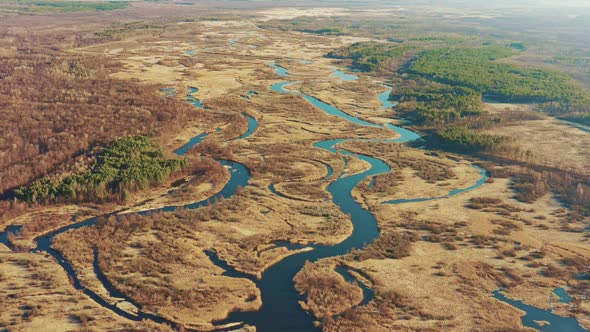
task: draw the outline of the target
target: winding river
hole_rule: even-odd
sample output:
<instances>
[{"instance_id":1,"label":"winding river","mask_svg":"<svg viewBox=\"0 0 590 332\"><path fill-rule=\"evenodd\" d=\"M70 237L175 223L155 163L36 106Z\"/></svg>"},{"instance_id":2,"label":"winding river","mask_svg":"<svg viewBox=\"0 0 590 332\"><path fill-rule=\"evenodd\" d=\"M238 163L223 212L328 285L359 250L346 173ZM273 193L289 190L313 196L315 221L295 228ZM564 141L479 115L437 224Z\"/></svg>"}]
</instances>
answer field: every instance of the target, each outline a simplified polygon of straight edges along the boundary
<instances>
[{"instance_id":1,"label":"winding river","mask_svg":"<svg viewBox=\"0 0 590 332\"><path fill-rule=\"evenodd\" d=\"M300 307L298 302L305 299L294 290L292 279L307 261L312 262L325 258L343 255L354 249L360 249L377 238L379 234L377 221L370 211L363 208L351 195L352 190L364 179L389 172L390 168L384 161L367 155L359 155L337 148L338 144L356 139L335 139L314 143L315 147L334 153L339 152L343 155L353 155L370 164L371 168L361 173L338 179L328 185L327 190L331 193L333 203L337 205L343 213L349 215L354 227L351 235L341 243L334 245L312 245L314 250L293 255L286 258L264 272L257 286L261 289L263 306L256 312L234 312L223 323L234 321L242 321L256 326L258 331L315 331L320 329L313 325L313 318ZM285 87L295 82L282 82L271 86L271 90L278 92L300 95L314 106L330 115L336 116L361 126L378 127L382 126L352 116L316 98L297 92L286 90ZM399 133L401 137L391 140L383 140L401 143L417 140L420 135L388 123L387 128ZM277 74L283 77L289 77L288 70L271 62ZM482 181L475 186L471 189L481 185Z\"/></svg>"},{"instance_id":2,"label":"winding river","mask_svg":"<svg viewBox=\"0 0 590 332\"><path fill-rule=\"evenodd\" d=\"M239 321L256 326L258 331L319 331L313 324L313 318L301 308L298 301L305 299L294 290L292 278L301 270L306 261L312 262L324 258L343 255L354 249L359 249L375 240L379 234L377 221L370 211L366 210L352 197L351 192L361 181L390 171L390 167L382 160L366 155L360 155L338 148L338 144L356 139L337 139L317 142L313 146L334 153L338 152L344 155L352 155L370 164L371 168L361 173L345 177L340 177L328 185L327 190L331 193L333 203L337 205L343 213L349 215L354 227L351 235L341 243L334 245L312 245L314 250L298 253L287 257L264 272L257 285L261 291L263 304L260 310L255 312L234 312L225 320L217 325ZM158 322L172 323L163 318L147 312L143 312L139 305L137 315L131 314L110 303L94 292L82 286L71 264L64 259L60 253L51 248L52 240L58 235L70 230L96 225L96 217L52 231L36 239L37 251L45 252L54 257L73 280L74 287L87 295L99 304L124 317L134 320L148 319ZM297 92L288 91L284 88L294 82L284 82L272 85L271 90L282 93L291 93L300 95L314 106L330 115L337 116L358 125L378 128L383 126L348 115L335 107L310 96ZM222 164L229 169L231 176L230 180L218 194L211 198L231 197L239 187L245 187L250 177L249 170L242 164L227 160L220 160ZM386 124L387 128L398 133L400 137L381 141L404 143L417 140L420 135L392 124ZM180 157L194 146L206 138L207 134L201 134L192 139L176 151ZM112 296L119 297L131 302L116 291L95 265L96 275ZM474 186L451 192L440 199L480 187L485 181L485 172L481 171L482 177ZM237 139L244 139L251 135L257 127L257 121L249 115L248 120L248 131ZM208 199L187 205L186 208L193 209L208 205L216 199ZM169 206L159 209L141 212L138 214L147 214L176 210L178 206ZM276 74L289 78L288 70L273 63ZM385 93L379 96L384 108L393 106L384 98ZM209 256L218 266L224 264L211 252ZM345 270L340 269L336 271L348 279L352 278ZM390 204L400 204L414 200L407 200L386 202ZM231 267L226 265L227 275L233 275ZM372 291L366 287L362 287L364 292L372 295ZM499 292L494 294L496 298L511 303L501 298ZM6 235L0 235L0 239L5 241ZM362 304L368 302L366 294ZM243 277L236 272L235 277Z\"/></svg>"},{"instance_id":3,"label":"winding river","mask_svg":"<svg viewBox=\"0 0 590 332\"><path fill-rule=\"evenodd\" d=\"M256 326L258 331L319 331L320 329L313 325L313 318L302 309L297 302L305 299L294 290L292 279L307 261L313 262L323 258L339 256L363 247L377 238L379 234L378 224L374 216L351 197L351 191L364 179L389 172L390 168L384 161L370 156L354 154L348 151L336 148L338 144L356 139L335 139L315 143L314 146L334 153L339 152L343 155L353 155L370 164L371 168L359 174L337 179L326 188L332 195L332 200L344 213L349 215L354 227L353 232L345 241L335 245L312 245L314 250L289 256L264 272L261 279L257 284L261 290L263 305L258 312L233 312L223 323L239 321ZM285 87L295 82L281 82L271 86L272 91L300 95L314 106L328 114L339 117L361 126L380 127L380 125L351 116L334 107L315 98L298 92L286 90ZM446 198L477 188L484 184L487 178L485 171L475 166L482 176L475 184L463 189L456 189L441 197L410 199L386 202L386 204L401 204L409 202ZM383 141L403 143L419 139L419 135L413 132L390 123L385 126L401 135L396 139ZM528 312L523 306L514 305L519 301L510 301L499 292L494 292L494 297ZM385 93L380 94L379 98L382 102L383 108L395 106L384 96L392 91L390 87ZM283 77L289 77L288 70L273 63L269 65L274 67L277 74ZM545 326L533 325L523 316L523 325L547 331L554 331ZM361 304L366 304L373 294L367 287L360 285L364 293L364 298ZM577 331L574 327L580 328L575 319L560 317L568 321L565 326ZM548 317L559 326L560 320L555 320L551 311L543 311L542 317ZM336 269L346 280L351 280L351 276L341 268Z\"/></svg>"},{"instance_id":4,"label":"winding river","mask_svg":"<svg viewBox=\"0 0 590 332\"><path fill-rule=\"evenodd\" d=\"M36 247L34 252L44 252L52 256L56 261L66 272L71 279L74 287L88 296L98 304L125 318L135 321L140 321L145 319L160 323L166 323L172 326L176 325L175 323L155 314L142 311L140 305L135 303L117 290L103 274L98 267L98 255L96 251L93 265L96 276L110 296L120 300L112 304L93 291L82 285L72 265L63 257L59 251L52 249L51 244L55 237L66 232L84 227L95 226L100 217L94 217L80 222L71 224L45 234L35 239ZM195 209L212 204L217 201L234 195L238 188L247 186L250 178L250 172L245 166L237 162L229 160L218 160L230 172L230 180L217 194L204 200L181 206L188 209ZM174 152L179 156L183 156L192 148L204 140L209 135L205 133L194 137ZM4 232L0 233L0 242L11 248L12 246L8 238L9 232L15 233L19 231L22 226L8 226ZM244 114L248 119L248 130L236 139L244 139L250 136L257 128L257 121L251 116ZM138 212L137 215L144 215L165 212L171 212L177 210L180 206L167 206L162 208ZM137 312L133 313L123 310L117 305L122 302L128 302L137 308ZM117 211L102 217L114 216L125 211ZM216 331L230 331L230 328L221 327ZM169 88L162 92L175 92L174 88Z\"/></svg>"},{"instance_id":5,"label":"winding river","mask_svg":"<svg viewBox=\"0 0 590 332\"><path fill-rule=\"evenodd\" d=\"M142 311L140 306L117 291L104 276L97 267L97 262L95 257L94 269L97 278L102 284L112 297L123 299L119 302L128 302L134 305L138 310L137 314L130 313L119 308L116 303L114 304L107 301L93 291L83 286L71 264L58 251L54 250L51 246L53 240L56 236L68 231L95 225L99 218L94 217L86 220L82 222L69 225L41 236L36 239L36 251L45 252L52 256L67 273L73 282L73 286L88 296L100 305L111 310L115 313L131 320L138 321L145 319L151 320L160 323L167 323L174 327L175 323L157 315L147 312ZM234 161L224 160L219 161L229 170L231 176L228 183L224 186L222 190L212 197L204 200L183 206L189 209L194 209L211 204L219 199L233 196L239 187L245 187L248 183L250 176L249 170L243 165ZM164 212L169 212L174 211L180 207L176 206L168 206L158 209L139 212L136 214L143 215ZM178 155L183 155L188 150L186 146L176 151ZM186 144L196 146L195 140ZM219 330L226 330L224 327ZM113 216L118 213L112 213Z\"/></svg>"}]
</instances>

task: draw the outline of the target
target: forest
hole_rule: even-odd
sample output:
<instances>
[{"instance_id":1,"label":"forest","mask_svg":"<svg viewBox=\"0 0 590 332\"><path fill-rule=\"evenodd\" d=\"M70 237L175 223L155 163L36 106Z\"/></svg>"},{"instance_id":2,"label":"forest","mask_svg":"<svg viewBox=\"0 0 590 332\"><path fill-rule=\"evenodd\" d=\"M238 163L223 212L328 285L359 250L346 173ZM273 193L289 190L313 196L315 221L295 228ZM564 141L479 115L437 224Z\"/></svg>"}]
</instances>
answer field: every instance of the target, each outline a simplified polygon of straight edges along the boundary
<instances>
[{"instance_id":1,"label":"forest","mask_svg":"<svg viewBox=\"0 0 590 332\"><path fill-rule=\"evenodd\" d=\"M464 126L451 126L435 132L435 141L441 148L469 153L476 152L489 151L500 148L503 144L509 142L508 138L500 136L478 133Z\"/></svg>"},{"instance_id":2,"label":"forest","mask_svg":"<svg viewBox=\"0 0 590 332\"><path fill-rule=\"evenodd\" d=\"M550 102L539 105L539 108L545 112L560 119L571 122L579 123L585 125L590 125L590 102L574 105L564 105L560 103L556 102Z\"/></svg>"},{"instance_id":3,"label":"forest","mask_svg":"<svg viewBox=\"0 0 590 332\"><path fill-rule=\"evenodd\" d=\"M558 117L561 119L572 122L580 123L584 125L590 126L590 114L589 112L583 113L579 113L573 112L575 113L571 113Z\"/></svg>"},{"instance_id":4,"label":"forest","mask_svg":"<svg viewBox=\"0 0 590 332\"><path fill-rule=\"evenodd\" d=\"M12 1L6 6L0 6L0 9L8 10L27 13L56 13L73 12L96 11L100 11L121 9L128 6L128 1L122 1L99 2L85 1L20 1L12 2Z\"/></svg>"},{"instance_id":5,"label":"forest","mask_svg":"<svg viewBox=\"0 0 590 332\"><path fill-rule=\"evenodd\" d=\"M587 94L567 75L540 69L526 69L511 64L494 61L512 56L514 52L510 49L505 47L482 47L478 48L444 48L425 51L419 54L417 58L409 67L408 72L417 75L442 83L468 87L483 94L487 98L507 102L541 102L556 101L566 104L576 104L588 99Z\"/></svg>"},{"instance_id":6,"label":"forest","mask_svg":"<svg viewBox=\"0 0 590 332\"><path fill-rule=\"evenodd\" d=\"M415 123L419 125L441 123L448 123L467 116L477 115L481 113L482 103L482 94L466 87L435 84L428 82L407 80L405 86L392 90L391 98L398 100L402 103L399 110L403 112L408 111L406 115L412 118Z\"/></svg>"},{"instance_id":7,"label":"forest","mask_svg":"<svg viewBox=\"0 0 590 332\"><path fill-rule=\"evenodd\" d=\"M158 87L113 79L107 75L119 66L102 57L63 55L45 48L39 49L29 48L33 41L21 41L20 46L23 50L15 57L0 57L0 127L3 134L0 140L0 194L7 195L10 191L55 171L61 165L95 148L123 136L140 134L164 130L173 131L177 124L200 115L187 104L173 99L161 98Z\"/></svg>"},{"instance_id":8,"label":"forest","mask_svg":"<svg viewBox=\"0 0 590 332\"><path fill-rule=\"evenodd\" d=\"M37 202L41 203L74 202L113 200L124 200L129 193L148 188L151 184L163 181L173 172L178 171L187 164L186 160L165 159L162 152L144 136L128 136L117 140L108 147L104 149L97 154L95 162L90 171L61 178L44 177L35 181L30 185L15 190L16 197L29 203Z\"/></svg>"},{"instance_id":9,"label":"forest","mask_svg":"<svg viewBox=\"0 0 590 332\"><path fill-rule=\"evenodd\" d=\"M460 112L469 112L478 108L477 96L501 102L558 103L561 108L570 108L587 103L589 99L587 93L566 74L540 69L530 69L499 61L513 56L527 48L523 43L511 43L506 46L456 47L441 47L430 49L433 45L402 45L390 43L360 42L329 52L326 57L352 60L351 66L355 69L368 72L383 72L389 70L391 61L406 62L406 56L417 53L415 59L399 69L399 74L410 74L409 78L415 80L422 78L449 86L428 88L424 91L417 91L403 88L404 94L394 90L393 98L403 101L416 99L422 114L417 119L422 121L442 119L462 116ZM413 38L420 41L439 40L434 38ZM442 114L435 114L430 108L438 109Z\"/></svg>"},{"instance_id":10,"label":"forest","mask_svg":"<svg viewBox=\"0 0 590 332\"><path fill-rule=\"evenodd\" d=\"M373 42L358 42L347 47L328 52L327 57L337 59L352 59L352 68L367 72L377 71L385 68L386 62L394 58L399 57L414 49L412 46L400 46L396 44L388 44Z\"/></svg>"}]
</instances>

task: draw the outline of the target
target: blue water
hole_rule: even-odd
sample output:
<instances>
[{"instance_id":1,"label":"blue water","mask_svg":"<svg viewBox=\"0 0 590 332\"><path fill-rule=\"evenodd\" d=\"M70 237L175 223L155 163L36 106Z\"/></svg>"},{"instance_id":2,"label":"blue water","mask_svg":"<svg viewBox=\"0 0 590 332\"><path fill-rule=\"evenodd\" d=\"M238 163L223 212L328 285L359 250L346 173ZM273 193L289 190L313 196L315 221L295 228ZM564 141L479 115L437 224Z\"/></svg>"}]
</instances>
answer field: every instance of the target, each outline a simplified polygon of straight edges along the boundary
<instances>
[{"instance_id":1,"label":"blue water","mask_svg":"<svg viewBox=\"0 0 590 332\"><path fill-rule=\"evenodd\" d=\"M270 88L273 91L284 93L293 93L297 94L299 92L291 92L287 90L285 90L285 87L294 83L295 82L279 82L281 83L272 84Z\"/></svg>"},{"instance_id":2,"label":"blue water","mask_svg":"<svg viewBox=\"0 0 590 332\"><path fill-rule=\"evenodd\" d=\"M421 136L417 133L402 127L396 126L390 123L386 123L386 127L396 132L401 136L393 141L399 143L403 143L415 141L421 138Z\"/></svg>"},{"instance_id":3,"label":"blue water","mask_svg":"<svg viewBox=\"0 0 590 332\"><path fill-rule=\"evenodd\" d=\"M331 177L334 173L334 171L332 167L328 164L326 164L327 173L326 176L324 176L323 180L326 180Z\"/></svg>"},{"instance_id":4,"label":"blue water","mask_svg":"<svg viewBox=\"0 0 590 332\"><path fill-rule=\"evenodd\" d=\"M247 118L248 122L248 129L244 134L237 138L237 140L240 140L245 139L249 137L256 131L258 127L258 123L255 118L245 113L242 114Z\"/></svg>"},{"instance_id":5,"label":"blue water","mask_svg":"<svg viewBox=\"0 0 590 332\"><path fill-rule=\"evenodd\" d=\"M281 82L271 85L271 91L301 95L306 100L316 107L331 115L336 116L358 125L372 127L381 127L381 125L366 121L350 115L329 104L311 96L306 95L299 92L289 91L284 88L296 82ZM414 141L420 138L420 135L417 133L390 123L388 123L384 126L389 129L398 133L401 137L389 141L391 142L402 143ZM391 103L387 100L392 89L379 95L379 99L381 102L383 108L390 107ZM289 77L288 72L285 68L277 66L273 63L270 65L275 68L275 72L279 75ZM386 95L385 99L382 97Z\"/></svg>"},{"instance_id":6,"label":"blue water","mask_svg":"<svg viewBox=\"0 0 590 332\"><path fill-rule=\"evenodd\" d=\"M269 65L275 69L275 73L280 76L285 77L289 77L289 74L287 69L278 65L274 62L269 63Z\"/></svg>"},{"instance_id":7,"label":"blue water","mask_svg":"<svg viewBox=\"0 0 590 332\"><path fill-rule=\"evenodd\" d=\"M97 261L96 253L93 266L97 278L111 295L122 298L136 306L138 310L138 314L131 314L108 302L99 295L82 285L78 276L70 263L60 253L51 247L52 241L57 235L84 227L92 227L98 222L99 218L95 217L80 222L71 224L43 235L35 239L37 247L36 252L43 251L55 258L56 262L65 270L71 280L74 287L92 299L98 304L125 318L135 321L150 320L159 323L164 323L171 326L176 326L175 323L152 313L142 311L142 307L130 299L124 297L106 278L100 270ZM195 209L213 204L221 199L233 196L239 188L247 187L250 177L250 172L247 167L237 162L226 160L218 161L229 171L230 179L220 192L204 200L183 206L171 206L135 213L139 215L144 215L175 211L180 208ZM204 133L193 138L182 147L174 152L181 157L189 150L204 139L208 135ZM8 232L19 231L21 226L9 226L5 232L0 233L0 239L8 245ZM123 211L117 211L104 217L115 216ZM164 92L171 91L175 88L167 88Z\"/></svg>"},{"instance_id":8,"label":"blue water","mask_svg":"<svg viewBox=\"0 0 590 332\"><path fill-rule=\"evenodd\" d=\"M344 155L353 155L372 166L367 171L344 178L340 177L328 185L327 190L331 193L333 203L339 207L344 214L348 214L354 227L351 235L341 243L334 245L313 245L313 251L304 252L289 256L265 271L257 285L261 291L263 304L258 312L233 312L225 322L242 321L256 326L257 331L320 331L313 323L313 318L302 309L298 302L305 299L294 290L292 279L307 261L313 262L319 259L343 255L354 249L359 249L370 243L379 236L378 224L374 216L352 197L351 192L359 183L367 178L390 172L390 167L382 160L366 155L359 155L336 147L337 144L354 139L336 139L314 143L315 147L334 153L338 152ZM72 267L59 253L51 248L51 241L57 235L72 229L94 225L98 219L94 218L68 226L36 239L38 250L47 252L55 258L72 279L75 287L89 296L101 305L123 316L134 320L149 319L159 322L168 322L160 317L140 311L139 316L131 316L105 301L101 297L82 286ZM244 165L231 161L221 161L222 164L230 169L231 178L224 188L212 198L184 207L191 209L207 205L219 198L232 196L239 187L245 187L250 177L249 171ZM330 105L309 96L301 95L308 101L325 112L342 118L361 126L379 127L381 126L352 117ZM401 134L398 139L385 139L381 141L408 142L420 136L402 128L389 124L388 128ZM182 155L205 137L201 134L175 152ZM483 173L482 178L476 185L460 190L451 192L443 197L460 193L477 187L485 182ZM177 210L176 205L159 209L139 213L146 214ZM272 63L278 75L288 77L287 69ZM272 90L285 93L284 87L290 82L274 84ZM498 298L502 300L502 295L498 293ZM251 127L249 118L249 133Z\"/></svg>"},{"instance_id":9,"label":"blue water","mask_svg":"<svg viewBox=\"0 0 590 332\"><path fill-rule=\"evenodd\" d=\"M194 87L189 87L188 93L187 93L186 97L186 101L190 103L194 106L199 108L203 108L203 106L200 100L194 97L193 94L198 92L199 90L198 88Z\"/></svg>"},{"instance_id":10,"label":"blue water","mask_svg":"<svg viewBox=\"0 0 590 332\"><path fill-rule=\"evenodd\" d=\"M553 290L553 293L557 296L558 296L560 304L561 303L570 303L572 300L571 296L569 296L564 288L557 288Z\"/></svg>"},{"instance_id":11,"label":"blue water","mask_svg":"<svg viewBox=\"0 0 590 332\"><path fill-rule=\"evenodd\" d=\"M370 182L368 186L367 185L367 190L372 189L374 187L376 180L376 179L377 178L373 177Z\"/></svg>"},{"instance_id":12,"label":"blue water","mask_svg":"<svg viewBox=\"0 0 590 332\"><path fill-rule=\"evenodd\" d=\"M347 282L352 283L356 283L360 287L363 292L363 298L361 302L356 306L363 306L368 304L374 297L374 290L368 287L363 283L357 280L350 272L346 267L340 266L335 267L335 271L341 275Z\"/></svg>"},{"instance_id":13,"label":"blue water","mask_svg":"<svg viewBox=\"0 0 590 332\"><path fill-rule=\"evenodd\" d=\"M269 186L269 190L274 194L280 197L284 198L288 198L288 197L277 191L276 192L275 185L276 184L272 184Z\"/></svg>"},{"instance_id":14,"label":"blue water","mask_svg":"<svg viewBox=\"0 0 590 332\"><path fill-rule=\"evenodd\" d=\"M579 123L569 121L565 120L562 120L562 121L570 126L574 127L585 132L590 133L590 126Z\"/></svg>"},{"instance_id":15,"label":"blue water","mask_svg":"<svg viewBox=\"0 0 590 332\"><path fill-rule=\"evenodd\" d=\"M338 251L346 247L350 250L354 248L361 248L375 239L379 233L376 220L347 194L360 182L367 177L390 172L389 167L381 160L360 154L359 158L369 163L372 167L369 171L346 178L339 178L328 187L328 191L333 195L333 201L345 213L350 214L354 227L353 235L344 242L333 247L317 246L315 251L301 256L290 257L289 261L279 263L270 275L273 278L283 278L289 282L287 271L299 271L291 266L283 266L283 264L302 264L302 259L314 261L320 258L339 255ZM262 331L272 331L288 329L308 331L314 331L315 327L290 320L289 312L293 313L293 319L302 320L304 316L299 313L295 314L292 310L301 311L299 307L290 304L281 304L282 301L296 301L299 296L288 294L289 288L280 288L281 296L275 296L267 297L267 292L279 291L277 285L268 285L268 288L262 287L264 303L270 302L272 307L282 305L292 311L284 312L274 309L261 310L261 314L273 318L271 323L265 321L255 317L248 322L254 323ZM523 319L523 324L544 331L584 331L574 318L565 318L557 316L548 311L526 305L521 302L507 299L498 292L493 296L527 312ZM453 190L444 196L393 200L384 204L399 204L447 198L478 188L486 182L487 176L486 171L477 166L472 166L480 171L480 179L473 185L466 188ZM326 103L309 96L300 94L308 101L318 108L329 114L342 118L358 125L376 127L377 125L351 116ZM420 138L418 134L409 130L387 123L387 128L395 131L401 136L396 139L386 139L381 141L391 141L401 143L414 141ZM319 142L313 145L335 153L337 150L335 146L351 139L337 139ZM389 96L393 88L389 88L378 96L384 108L396 107L396 103L389 101ZM271 85L271 90L284 93L292 93L283 88L293 82L283 82ZM532 320L542 320L552 322L551 326L539 327ZM284 76L287 72L286 68L276 68L279 76ZM339 150L344 155L353 155L349 151ZM266 278L262 279L261 285L265 284ZM268 283L275 283L271 278ZM248 316L240 316L242 320Z\"/></svg>"},{"instance_id":16,"label":"blue water","mask_svg":"<svg viewBox=\"0 0 590 332\"><path fill-rule=\"evenodd\" d=\"M98 304L125 318L136 321L140 321L146 319L161 323L172 325L176 324L166 319L148 312L141 311L142 307L131 300L126 298L127 301L135 305L139 310L137 315L130 314L122 310L115 305L108 302L99 295L88 289L81 284L79 279L71 264L57 251L51 248L52 241L57 235L84 227L92 227L98 222L99 218L94 217L81 222L69 225L39 237L35 241L37 245L36 251L43 251L53 256L58 263L66 272L73 282L73 286L91 298ZM225 197L225 198L233 196L238 188L247 186L250 175L249 170L243 165L236 162L221 160L221 164L228 168L231 176L229 181L220 192L210 198L191 204L183 206L182 208L193 209L209 205ZM101 273L97 273L97 278L110 293L121 296L110 283ZM165 212L171 212L177 210L179 206L168 206L164 208L140 212L136 214L140 215L144 215Z\"/></svg>"},{"instance_id":17,"label":"blue water","mask_svg":"<svg viewBox=\"0 0 590 332\"><path fill-rule=\"evenodd\" d=\"M232 46L236 44L237 43L237 39L233 38L228 40L228 44Z\"/></svg>"},{"instance_id":18,"label":"blue water","mask_svg":"<svg viewBox=\"0 0 590 332\"><path fill-rule=\"evenodd\" d=\"M253 96L258 94L254 91L247 91L245 96L243 96L243 99L249 100Z\"/></svg>"},{"instance_id":19,"label":"blue water","mask_svg":"<svg viewBox=\"0 0 590 332\"><path fill-rule=\"evenodd\" d=\"M297 92L292 92L284 89L285 87L294 83L295 82L282 82L271 85L271 90L274 91L284 93L288 93L300 95L314 106L319 109L327 113L344 119L358 125L379 128L383 126L377 124L366 121L350 115L329 104L326 103L314 97Z\"/></svg>"},{"instance_id":20,"label":"blue water","mask_svg":"<svg viewBox=\"0 0 590 332\"><path fill-rule=\"evenodd\" d=\"M394 107L397 107L398 103L397 102L393 102L389 100L391 92L393 91L393 88L386 85L382 85L388 88L387 90L382 93L378 95L378 97L382 104L382 109L386 109Z\"/></svg>"},{"instance_id":21,"label":"blue water","mask_svg":"<svg viewBox=\"0 0 590 332\"><path fill-rule=\"evenodd\" d=\"M379 231L377 221L374 216L353 198L351 192L360 182L369 177L387 173L391 170L387 163L382 160L366 155L360 155L335 147L340 143L356 139L335 139L317 142L313 146L334 153L339 153L343 155L352 155L367 163L372 167L364 172L343 178L339 177L333 182L328 185L327 190L331 193L333 202L345 214L349 215L354 228L351 235L341 243L332 246L324 245L312 245L313 251L299 253L288 257L266 270L257 285L261 291L263 304L258 312L232 312L228 318L221 323L240 321L256 326L257 331L317 331L321 329L313 325L313 318L300 307L298 302L305 299L294 290L292 279L301 269L306 262L313 262L319 259L343 255L354 249L359 249L375 240L379 235ZM340 117L361 126L379 127L381 126L352 117L332 106L304 94L296 93L326 113ZM420 136L409 131L400 130L400 137L396 139L385 139L384 141L406 142ZM283 88L292 82L282 82L271 86L271 90L283 93L290 93ZM274 65L277 74L284 77L288 76L288 71L284 68ZM397 131L401 128L389 124L388 128ZM276 192L271 184L270 191ZM368 287L362 290L368 292Z\"/></svg>"},{"instance_id":22,"label":"blue water","mask_svg":"<svg viewBox=\"0 0 590 332\"><path fill-rule=\"evenodd\" d=\"M262 293L263 306L256 312L233 312L225 322L242 321L256 326L258 331L318 331L319 329L313 325L313 319L300 306L297 302L303 299L293 288L292 279L295 275L307 261L312 262L322 258L342 255L355 248L361 248L378 236L379 232L376 220L370 212L362 208L351 195L351 190L366 177L387 172L390 170L389 166L381 160L367 156L358 156L363 160L371 164L372 168L362 173L339 179L329 185L327 190L333 195L333 202L346 214L350 214L354 226L353 234L344 241L334 246L318 245L312 246L315 250L290 256L265 271L258 285ZM337 151L334 145L337 141L316 142L315 146L333 152ZM344 150L343 153L350 153Z\"/></svg>"},{"instance_id":23,"label":"blue water","mask_svg":"<svg viewBox=\"0 0 590 332\"><path fill-rule=\"evenodd\" d=\"M449 198L460 194L477 188L484 184L488 178L486 171L480 167L473 165L472 166L480 172L480 178L474 185L461 189L456 189L452 190L447 194L442 196L436 197L419 198L403 199L399 199L387 201L382 204L399 204L406 203L421 202L440 199Z\"/></svg>"},{"instance_id":24,"label":"blue water","mask_svg":"<svg viewBox=\"0 0 590 332\"><path fill-rule=\"evenodd\" d=\"M186 154L189 150L204 140L208 135L207 133L202 133L192 138L184 145L175 151L176 155L182 156Z\"/></svg>"},{"instance_id":25,"label":"blue water","mask_svg":"<svg viewBox=\"0 0 590 332\"><path fill-rule=\"evenodd\" d=\"M187 102L191 103L194 106L198 108L204 108L204 107L200 100L196 99L188 99L187 97Z\"/></svg>"},{"instance_id":26,"label":"blue water","mask_svg":"<svg viewBox=\"0 0 590 332\"><path fill-rule=\"evenodd\" d=\"M177 94L176 89L177 88L171 87L167 88L164 88L160 89L160 92L165 93L164 96L165 97L171 97L176 95Z\"/></svg>"},{"instance_id":27,"label":"blue water","mask_svg":"<svg viewBox=\"0 0 590 332\"><path fill-rule=\"evenodd\" d=\"M332 77L336 77L343 81L354 81L358 79L359 77L359 76L352 74L348 74L344 72L341 70L336 69L332 75L330 76Z\"/></svg>"},{"instance_id":28,"label":"blue water","mask_svg":"<svg viewBox=\"0 0 590 332\"><path fill-rule=\"evenodd\" d=\"M15 235L19 233L23 226L21 225L9 225L11 226L7 226L3 232L0 232L0 242L10 248L12 248L12 244L8 241L9 233L11 233Z\"/></svg>"},{"instance_id":29,"label":"blue water","mask_svg":"<svg viewBox=\"0 0 590 332\"><path fill-rule=\"evenodd\" d=\"M303 95L303 98L310 102L314 106L322 110L327 113L341 118L358 125L370 127L376 127L381 128L382 126L377 124L366 121L350 115L329 104L326 103L316 98L307 95Z\"/></svg>"},{"instance_id":30,"label":"blue water","mask_svg":"<svg viewBox=\"0 0 590 332\"><path fill-rule=\"evenodd\" d=\"M575 318L569 317L562 317L554 314L549 310L542 309L526 304L521 301L510 299L505 296L498 290L493 292L493 297L499 300L509 304L517 308L522 310L526 313L522 318L523 325L529 327L536 329L543 332L579 332L588 331L581 327ZM534 321L545 321L551 323L547 325L541 326Z\"/></svg>"},{"instance_id":31,"label":"blue water","mask_svg":"<svg viewBox=\"0 0 590 332\"><path fill-rule=\"evenodd\" d=\"M188 50L190 51L186 51L185 54L188 55L194 55L198 53L198 50Z\"/></svg>"}]
</instances>

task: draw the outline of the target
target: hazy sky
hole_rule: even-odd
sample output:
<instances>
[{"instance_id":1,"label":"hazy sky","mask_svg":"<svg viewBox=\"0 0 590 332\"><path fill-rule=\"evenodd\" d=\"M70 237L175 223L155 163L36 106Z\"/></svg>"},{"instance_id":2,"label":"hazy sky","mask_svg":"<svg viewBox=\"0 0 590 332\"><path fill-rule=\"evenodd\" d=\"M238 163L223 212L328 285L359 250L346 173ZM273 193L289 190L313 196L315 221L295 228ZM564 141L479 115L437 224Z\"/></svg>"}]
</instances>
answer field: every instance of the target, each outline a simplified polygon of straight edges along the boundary
<instances>
[{"instance_id":1,"label":"hazy sky","mask_svg":"<svg viewBox=\"0 0 590 332\"><path fill-rule=\"evenodd\" d=\"M533 8L538 7L556 7L560 8L571 7L585 7L590 8L590 0L419 0L415 1L401 0L382 1L385 5L385 3L393 5L400 3L407 5L413 4L429 4L438 5L442 4L463 6L468 7L485 7L489 8L500 7L529 7Z\"/></svg>"}]
</instances>

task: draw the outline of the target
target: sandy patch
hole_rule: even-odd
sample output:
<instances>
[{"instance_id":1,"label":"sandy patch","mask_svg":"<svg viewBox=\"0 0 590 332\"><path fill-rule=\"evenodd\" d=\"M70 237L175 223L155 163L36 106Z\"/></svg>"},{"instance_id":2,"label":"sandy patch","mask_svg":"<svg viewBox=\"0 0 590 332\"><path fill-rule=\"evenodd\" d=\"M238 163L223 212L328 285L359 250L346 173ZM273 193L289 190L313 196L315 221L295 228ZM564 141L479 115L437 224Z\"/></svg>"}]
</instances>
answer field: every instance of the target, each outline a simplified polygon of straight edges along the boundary
<instances>
[{"instance_id":1,"label":"sandy patch","mask_svg":"<svg viewBox=\"0 0 590 332\"><path fill-rule=\"evenodd\" d=\"M338 16L351 15L350 11L346 9L340 8L311 8L307 9L293 8L273 8L271 9L258 11L258 15L259 14L264 16L263 21L275 19L279 20L292 19L298 17L304 16L309 17L325 17Z\"/></svg>"}]
</instances>

